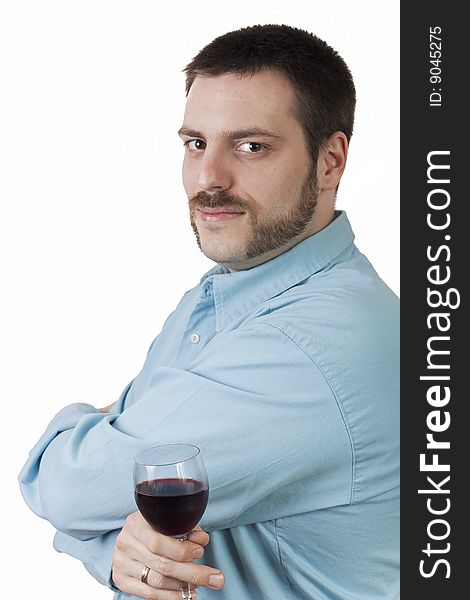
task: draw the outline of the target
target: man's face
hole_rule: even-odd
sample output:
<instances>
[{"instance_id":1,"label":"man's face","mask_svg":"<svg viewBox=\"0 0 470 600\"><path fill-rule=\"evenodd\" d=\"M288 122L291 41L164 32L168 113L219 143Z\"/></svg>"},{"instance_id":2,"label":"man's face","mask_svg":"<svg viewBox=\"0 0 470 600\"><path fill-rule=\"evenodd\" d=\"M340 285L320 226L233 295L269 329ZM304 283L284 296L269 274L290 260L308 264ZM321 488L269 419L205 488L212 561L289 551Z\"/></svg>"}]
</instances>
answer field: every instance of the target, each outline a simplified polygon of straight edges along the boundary
<instances>
[{"instance_id":1,"label":"man's face","mask_svg":"<svg viewBox=\"0 0 470 600\"><path fill-rule=\"evenodd\" d=\"M199 245L205 255L232 270L247 269L271 259L285 251L313 232L313 215L318 195L316 184L316 164L312 167L303 130L294 113L295 99L291 84L277 71L264 71L252 76L223 75L215 77L197 76L188 95L183 125L179 133L185 144L185 155L183 165L183 182L189 201L191 223Z\"/></svg>"}]
</instances>

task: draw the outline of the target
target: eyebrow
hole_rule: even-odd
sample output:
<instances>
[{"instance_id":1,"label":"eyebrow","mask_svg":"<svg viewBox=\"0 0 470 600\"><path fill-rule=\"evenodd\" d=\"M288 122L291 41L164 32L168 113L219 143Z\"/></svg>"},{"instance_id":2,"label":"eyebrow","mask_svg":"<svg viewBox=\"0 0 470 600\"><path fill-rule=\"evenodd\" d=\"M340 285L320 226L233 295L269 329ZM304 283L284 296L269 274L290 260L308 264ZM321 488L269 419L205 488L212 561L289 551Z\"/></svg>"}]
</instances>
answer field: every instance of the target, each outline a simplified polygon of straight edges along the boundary
<instances>
[{"instance_id":1,"label":"eyebrow","mask_svg":"<svg viewBox=\"0 0 470 600\"><path fill-rule=\"evenodd\" d=\"M267 130L257 127L252 128L230 131L222 131L217 137L225 138L231 140L236 140L241 138L260 137L266 137L277 140L285 140L282 137ZM206 137L201 132L183 126L178 130L178 135L184 135L189 137L202 138Z\"/></svg>"}]
</instances>

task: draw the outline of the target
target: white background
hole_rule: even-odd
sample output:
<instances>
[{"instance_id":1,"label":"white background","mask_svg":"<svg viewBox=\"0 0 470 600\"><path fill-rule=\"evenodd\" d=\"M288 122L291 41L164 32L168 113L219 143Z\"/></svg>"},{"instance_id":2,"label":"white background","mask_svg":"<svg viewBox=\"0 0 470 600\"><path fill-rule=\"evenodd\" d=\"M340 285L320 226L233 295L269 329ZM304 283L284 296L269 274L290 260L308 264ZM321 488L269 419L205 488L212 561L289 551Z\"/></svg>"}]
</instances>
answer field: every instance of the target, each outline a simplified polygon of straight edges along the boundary
<instances>
[{"instance_id":1,"label":"white background","mask_svg":"<svg viewBox=\"0 0 470 600\"><path fill-rule=\"evenodd\" d=\"M212 264L197 249L187 218L186 200L181 181L182 144L176 133L182 122L185 98L183 68L201 47L222 33L256 23L285 23L307 29L327 41L345 58L354 76L358 94L357 118L347 168L339 190L337 207L347 211L356 234L356 242L392 289L399 293L399 1L383 3L372 0L323 2L260 0L177 2L96 0L27 2L18 0L0 5L0 126L1 211L0 216L1 269L2 463L4 494L2 549L3 583L12 582L12 598L32 596L54 600L110 597L111 593L96 583L76 561L51 549L52 527L29 512L19 493L16 478L28 452L52 416L64 405L82 400L99 406L111 404L142 365L148 346L179 299Z\"/></svg>"}]
</instances>

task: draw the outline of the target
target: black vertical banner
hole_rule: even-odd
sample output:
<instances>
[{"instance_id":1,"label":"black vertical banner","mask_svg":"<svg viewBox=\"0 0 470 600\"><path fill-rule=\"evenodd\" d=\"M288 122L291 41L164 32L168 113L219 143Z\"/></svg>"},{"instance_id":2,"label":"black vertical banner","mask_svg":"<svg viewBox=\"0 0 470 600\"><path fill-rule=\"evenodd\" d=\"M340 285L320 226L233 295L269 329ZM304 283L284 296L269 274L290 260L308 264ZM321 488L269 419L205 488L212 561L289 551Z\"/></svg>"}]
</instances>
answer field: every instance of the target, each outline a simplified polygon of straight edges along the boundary
<instances>
[{"instance_id":1,"label":"black vertical banner","mask_svg":"<svg viewBox=\"0 0 470 600\"><path fill-rule=\"evenodd\" d=\"M470 231L468 227L470 200L464 181L470 173L470 146L467 123L470 110L468 99L468 25L464 17L462 3L448 2L401 3L401 174L402 306L401 467L402 471L401 546L402 599L451 600L468 596L470 571L465 535L469 529L465 515L470 508L469 468L466 464L470 457L470 435L468 414L469 394L464 385L464 373L470 369L464 362L470 354L467 340L469 329L467 311Z\"/></svg>"}]
</instances>

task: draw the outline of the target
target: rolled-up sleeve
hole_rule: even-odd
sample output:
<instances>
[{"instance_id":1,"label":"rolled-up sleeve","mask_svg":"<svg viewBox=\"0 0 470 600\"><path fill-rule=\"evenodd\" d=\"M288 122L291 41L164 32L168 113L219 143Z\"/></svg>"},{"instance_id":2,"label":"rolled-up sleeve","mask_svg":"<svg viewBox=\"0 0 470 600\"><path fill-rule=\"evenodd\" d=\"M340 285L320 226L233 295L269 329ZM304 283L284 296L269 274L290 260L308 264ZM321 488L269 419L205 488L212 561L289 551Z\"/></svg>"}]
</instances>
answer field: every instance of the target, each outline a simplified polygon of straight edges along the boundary
<instances>
[{"instance_id":1,"label":"rolled-up sleeve","mask_svg":"<svg viewBox=\"0 0 470 600\"><path fill-rule=\"evenodd\" d=\"M351 444L339 404L326 378L298 340L272 324L261 322L215 337L185 370L170 366L156 367L147 388L125 411L104 414L87 404L71 405L58 413L32 452L20 476L21 490L32 510L49 521L60 531L79 540L89 540L120 528L128 514L135 510L133 491L133 458L142 449L152 445L179 442L193 443L201 447L210 480L210 500L201 524L209 530L250 523L349 502L351 495Z\"/></svg>"}]
</instances>

